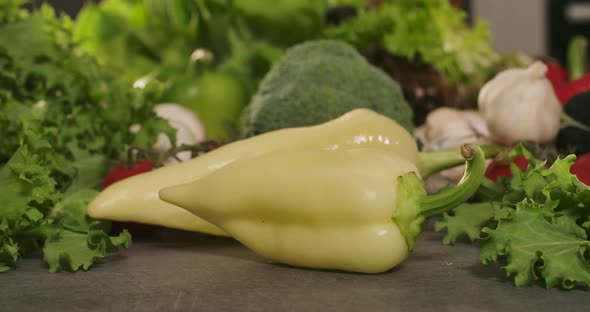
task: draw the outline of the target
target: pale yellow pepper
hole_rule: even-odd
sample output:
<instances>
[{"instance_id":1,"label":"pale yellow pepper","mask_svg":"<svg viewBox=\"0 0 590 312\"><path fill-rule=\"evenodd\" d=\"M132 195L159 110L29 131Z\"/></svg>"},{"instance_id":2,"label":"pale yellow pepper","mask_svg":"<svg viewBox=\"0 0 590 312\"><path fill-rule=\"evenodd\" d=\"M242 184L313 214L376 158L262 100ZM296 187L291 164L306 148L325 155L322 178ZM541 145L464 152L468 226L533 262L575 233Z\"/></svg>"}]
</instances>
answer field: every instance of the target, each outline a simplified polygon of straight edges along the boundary
<instances>
[{"instance_id":1,"label":"pale yellow pepper","mask_svg":"<svg viewBox=\"0 0 590 312\"><path fill-rule=\"evenodd\" d=\"M259 156L272 151L281 149L300 150L332 150L366 148L381 149L417 165L419 161L418 150L415 142L410 133L391 119L367 109L356 109L334 120L315 126L278 130L229 144L213 151L188 161L164 167L117 182L104 190L92 201L87 210L88 215L94 218L118 221L129 221L218 235L227 235L224 231L179 207L161 201L158 197L158 191L165 187L197 180L239 159Z\"/></svg>"},{"instance_id":2,"label":"pale yellow pepper","mask_svg":"<svg viewBox=\"0 0 590 312\"><path fill-rule=\"evenodd\" d=\"M461 152L467 163L466 172L460 184L433 196L427 196L415 163L400 155L379 149L307 150L278 150L256 157L241 159L196 181L160 190L160 197L165 201L182 207L222 229L260 255L275 262L316 269L331 269L367 273L380 273L393 268L406 258L421 230L422 223L430 216L444 212L462 203L475 193L484 176L485 160L483 152L475 145L463 145Z\"/></svg>"}]
</instances>

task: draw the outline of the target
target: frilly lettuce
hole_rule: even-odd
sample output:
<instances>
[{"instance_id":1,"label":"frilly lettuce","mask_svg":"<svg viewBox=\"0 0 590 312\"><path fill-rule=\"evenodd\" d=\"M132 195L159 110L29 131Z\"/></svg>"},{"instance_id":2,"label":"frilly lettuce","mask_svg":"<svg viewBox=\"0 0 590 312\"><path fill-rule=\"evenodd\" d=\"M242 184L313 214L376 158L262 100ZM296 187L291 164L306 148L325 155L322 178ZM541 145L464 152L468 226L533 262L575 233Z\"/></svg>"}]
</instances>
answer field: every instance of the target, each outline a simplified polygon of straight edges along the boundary
<instances>
[{"instance_id":1,"label":"frilly lettuce","mask_svg":"<svg viewBox=\"0 0 590 312\"><path fill-rule=\"evenodd\" d=\"M444 215L436 224L437 230L445 230L444 243L454 243L459 237L466 236L470 239L479 241L480 249L480 260L486 264L502 260L506 262L504 268L509 276L514 277L514 281L517 286L539 283L548 288L558 287L567 289L582 285L590 286L590 225L590 187L580 181L569 171L576 158L574 154L556 160L548 169L544 161L536 158L520 144L511 153L511 157L524 155L530 163L526 171L513 164L511 166L512 179L500 178L495 184L488 180L479 190L483 203L467 204L456 208L453 213Z\"/></svg>"},{"instance_id":2,"label":"frilly lettuce","mask_svg":"<svg viewBox=\"0 0 590 312\"><path fill-rule=\"evenodd\" d=\"M88 269L93 262L120 246L128 246L131 236L125 231L114 237L107 235L108 224L89 219L84 212L87 204L99 190L104 174L114 161L122 158L130 146L150 148L159 132L164 132L173 138L172 130L167 122L155 116L151 99L158 91L155 85L142 90L130 90L116 83L115 75L97 63L93 58L83 54L72 38L72 21L64 16L57 16L48 5L29 13L19 8L23 1L2 1L0 7L0 131L3 135L0 145L0 258L0 271L8 270L20 258L41 249L50 271ZM141 124L141 132L134 134L127 130L134 124Z\"/></svg>"}]
</instances>

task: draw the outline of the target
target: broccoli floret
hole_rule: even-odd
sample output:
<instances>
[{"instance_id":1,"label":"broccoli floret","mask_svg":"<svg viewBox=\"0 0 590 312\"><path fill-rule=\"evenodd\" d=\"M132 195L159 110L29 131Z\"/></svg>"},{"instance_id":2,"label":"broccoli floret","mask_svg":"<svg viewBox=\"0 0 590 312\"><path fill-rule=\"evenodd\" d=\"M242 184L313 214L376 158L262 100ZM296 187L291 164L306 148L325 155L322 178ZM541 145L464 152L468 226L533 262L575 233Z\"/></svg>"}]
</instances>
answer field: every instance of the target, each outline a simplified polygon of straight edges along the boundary
<instances>
[{"instance_id":1,"label":"broccoli floret","mask_svg":"<svg viewBox=\"0 0 590 312\"><path fill-rule=\"evenodd\" d=\"M351 46L342 42L330 40L317 40L303 43L289 49L265 76L250 103L243 112L241 122L241 133L244 138L283 128L315 125L328 121L356 108L368 108L391 118L411 132L413 128L413 112L403 97L400 86L382 71L371 65Z\"/></svg>"}]
</instances>

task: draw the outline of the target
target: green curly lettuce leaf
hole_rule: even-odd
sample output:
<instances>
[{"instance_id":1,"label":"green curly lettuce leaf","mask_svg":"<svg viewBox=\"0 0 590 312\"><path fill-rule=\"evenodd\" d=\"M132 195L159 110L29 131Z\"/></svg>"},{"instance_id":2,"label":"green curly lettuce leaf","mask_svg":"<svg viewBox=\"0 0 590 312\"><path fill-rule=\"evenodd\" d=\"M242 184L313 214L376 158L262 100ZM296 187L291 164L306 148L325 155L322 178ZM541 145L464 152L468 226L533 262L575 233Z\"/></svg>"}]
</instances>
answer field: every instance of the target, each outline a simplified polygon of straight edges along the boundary
<instances>
[{"instance_id":1,"label":"green curly lettuce leaf","mask_svg":"<svg viewBox=\"0 0 590 312\"><path fill-rule=\"evenodd\" d=\"M0 170L0 185L4 186L0 193L0 243L0 272L8 270L21 257L42 248L45 260L51 272L63 270L75 271L81 268L85 270L96 260L104 257L107 252L116 251L116 245L127 247L131 240L129 233L125 231L114 237L107 235L108 224L91 220L85 213L86 206L98 192L88 188L75 192L62 193L56 187L57 183L51 176L51 172L45 165L48 156L54 153L47 141L31 130L26 130L20 147L10 159ZM84 166L79 169L85 170Z\"/></svg>"},{"instance_id":2,"label":"green curly lettuce leaf","mask_svg":"<svg viewBox=\"0 0 590 312\"><path fill-rule=\"evenodd\" d=\"M117 250L117 246L121 246L127 248L131 240L131 236L126 230L117 236L113 237L109 236L101 229L101 225L94 222L87 231L83 233L67 230L63 230L57 231L47 238L43 251L44 255L44 260L48 264L50 272L69 271L76 271L80 269L88 270L93 263L100 259L104 258L107 252L113 252Z\"/></svg>"},{"instance_id":3,"label":"green curly lettuce leaf","mask_svg":"<svg viewBox=\"0 0 590 312\"><path fill-rule=\"evenodd\" d=\"M453 244L461 237L466 237L473 242L481 235L481 229L506 214L506 209L514 209L517 203L527 198L534 198L542 202L546 199L542 193L543 187L549 183L548 177L543 175L545 162L534 158L531 153L521 145L518 145L508 153L511 158L523 155L529 160L529 166L526 170L522 170L514 164L509 165L512 175L512 179L499 178L495 183L488 179L484 180L477 193L482 203L468 204L456 208L436 222L435 226L437 231L446 231L443 243L448 244Z\"/></svg>"},{"instance_id":4,"label":"green curly lettuce leaf","mask_svg":"<svg viewBox=\"0 0 590 312\"><path fill-rule=\"evenodd\" d=\"M580 285L589 285L590 269L590 253L588 237L590 230L590 188L578 180L576 176L570 173L570 169L575 160L575 155L557 158L548 169L544 161L536 158L520 144L509 153L511 157L523 155L529 162L528 168L522 170L515 165L511 165L512 179L500 178L495 184L488 180L479 189L480 197L484 202L457 207L452 213L444 215L436 224L437 231L446 230L443 242L447 244L456 242L458 238L464 236L480 242L480 258L485 264L502 259L506 261L505 269L509 276L514 276L516 286L528 285L540 282L547 287L571 288Z\"/></svg>"},{"instance_id":5,"label":"green curly lettuce leaf","mask_svg":"<svg viewBox=\"0 0 590 312\"><path fill-rule=\"evenodd\" d=\"M579 284L590 286L590 245L585 230L576 224L575 220L566 216L556 214L542 205L538 204L531 200L524 200L518 204L515 211L505 218L501 219L496 229L486 228L482 230L489 236L480 242L481 246L480 258L483 263L495 262L500 257L506 258L506 264L504 268L509 276L514 276L514 281L517 286L529 285L542 280L547 288L559 287L567 289L572 288Z\"/></svg>"},{"instance_id":6,"label":"green curly lettuce leaf","mask_svg":"<svg viewBox=\"0 0 590 312\"><path fill-rule=\"evenodd\" d=\"M442 218L435 223L435 231L446 231L443 240L443 244L455 244L460 237L466 237L471 241L473 241L480 237L481 229L498 214L499 203L487 202L481 203L466 203L457 207L450 213L444 213Z\"/></svg>"},{"instance_id":7,"label":"green curly lettuce leaf","mask_svg":"<svg viewBox=\"0 0 590 312\"><path fill-rule=\"evenodd\" d=\"M174 140L173 130L166 121L157 117L153 109L160 87L152 83L143 89L131 89L117 83L116 75L93 58L82 53L72 34L73 22L66 16L57 16L51 7L44 5L29 12L19 8L25 1L0 1L0 131L3 135L0 145L0 248L0 272L15 266L17 261L24 256L42 250L50 271L88 269L94 261L102 258L117 246L127 246L131 240L127 231L112 237L108 235L109 224L92 220L85 215L85 208L100 188L105 173L112 164L126 156L129 147L151 148L158 134L165 133ZM142 125L138 134L128 131L131 125Z\"/></svg>"},{"instance_id":8,"label":"green curly lettuce leaf","mask_svg":"<svg viewBox=\"0 0 590 312\"><path fill-rule=\"evenodd\" d=\"M45 152L49 151L47 142L39 141L36 149L31 150L30 145L22 145L0 170L0 184L3 188L0 192L0 271L6 271L28 249L35 249L39 244L36 235L25 235L47 224L48 220L44 219L44 215L59 198L55 189L56 181L50 177L49 170L41 164L40 157L34 152L39 151Z\"/></svg>"}]
</instances>

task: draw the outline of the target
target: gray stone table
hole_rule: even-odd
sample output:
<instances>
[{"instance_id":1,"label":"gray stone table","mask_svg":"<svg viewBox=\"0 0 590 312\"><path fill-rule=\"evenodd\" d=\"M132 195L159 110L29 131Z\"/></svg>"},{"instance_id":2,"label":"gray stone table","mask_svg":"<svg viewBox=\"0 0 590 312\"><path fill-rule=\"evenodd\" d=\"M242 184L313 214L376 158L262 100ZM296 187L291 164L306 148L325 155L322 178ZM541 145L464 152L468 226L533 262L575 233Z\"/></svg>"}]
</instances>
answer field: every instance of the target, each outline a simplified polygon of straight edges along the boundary
<instances>
[{"instance_id":1,"label":"gray stone table","mask_svg":"<svg viewBox=\"0 0 590 312\"><path fill-rule=\"evenodd\" d=\"M559 290L546 290L538 286L515 288L497 266L483 266L477 262L478 251L475 246L460 244L451 247L442 245L440 233L427 232L420 239L414 252L401 266L386 274L369 275L301 269L268 263L232 239L166 230L158 230L149 237L139 238L129 249L110 256L100 265L87 272L49 274L40 259L24 259L15 270L0 275L0 311L271 311L520 311L588 311L590 307L590 290L563 291Z\"/></svg>"}]
</instances>

